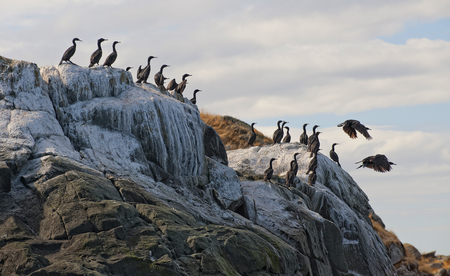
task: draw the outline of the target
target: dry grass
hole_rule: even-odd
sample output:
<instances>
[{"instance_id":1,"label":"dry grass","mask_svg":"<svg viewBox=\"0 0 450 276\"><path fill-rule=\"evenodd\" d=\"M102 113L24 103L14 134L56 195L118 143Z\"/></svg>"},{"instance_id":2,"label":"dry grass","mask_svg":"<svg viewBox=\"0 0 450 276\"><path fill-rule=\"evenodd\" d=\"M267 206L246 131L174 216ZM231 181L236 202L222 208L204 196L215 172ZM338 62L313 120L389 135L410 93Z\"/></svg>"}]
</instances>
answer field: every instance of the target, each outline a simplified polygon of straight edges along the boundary
<instances>
[{"instance_id":1,"label":"dry grass","mask_svg":"<svg viewBox=\"0 0 450 276\"><path fill-rule=\"evenodd\" d=\"M400 240L398 238L393 232L387 230L379 223L372 218L372 214L368 215L371 219L374 230L375 230L382 240L386 248L389 248L392 243L401 244Z\"/></svg>"},{"instance_id":2,"label":"dry grass","mask_svg":"<svg viewBox=\"0 0 450 276\"><path fill-rule=\"evenodd\" d=\"M230 116L223 116L212 114L202 110L200 114L201 119L208 125L214 128L219 135L227 150L231 150L243 148L248 147L247 143L251 130L251 126L244 122ZM266 137L260 132L255 128L255 130L257 137L253 145L254 146L261 146L271 144L273 143L272 139Z\"/></svg>"}]
</instances>

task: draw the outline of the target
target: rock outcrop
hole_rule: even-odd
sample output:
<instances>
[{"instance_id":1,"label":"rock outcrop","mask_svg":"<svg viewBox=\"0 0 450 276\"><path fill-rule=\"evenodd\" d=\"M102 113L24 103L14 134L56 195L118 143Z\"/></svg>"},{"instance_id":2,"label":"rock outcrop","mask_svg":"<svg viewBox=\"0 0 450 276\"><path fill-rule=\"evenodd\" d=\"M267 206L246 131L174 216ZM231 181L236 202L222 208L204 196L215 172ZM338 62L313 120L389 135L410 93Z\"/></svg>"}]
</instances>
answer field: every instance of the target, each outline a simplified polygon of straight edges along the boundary
<instances>
[{"instance_id":1,"label":"rock outcrop","mask_svg":"<svg viewBox=\"0 0 450 276\"><path fill-rule=\"evenodd\" d=\"M201 121L197 107L179 95L161 92L151 84L134 85L130 73L120 69L99 67L90 69L67 64L38 68L36 64L0 58L0 209L0 275L378 275L395 275L395 271L386 249L370 224L368 199L351 177L324 156L319 157L318 181L315 187L305 186L304 174L309 160L302 146L293 143L225 152L216 132ZM294 152L301 152L298 177L293 188L249 179L258 179L272 154L278 159L274 173L281 175L287 171L289 162ZM240 180L235 171L246 176L247 180Z\"/></svg>"}]
</instances>

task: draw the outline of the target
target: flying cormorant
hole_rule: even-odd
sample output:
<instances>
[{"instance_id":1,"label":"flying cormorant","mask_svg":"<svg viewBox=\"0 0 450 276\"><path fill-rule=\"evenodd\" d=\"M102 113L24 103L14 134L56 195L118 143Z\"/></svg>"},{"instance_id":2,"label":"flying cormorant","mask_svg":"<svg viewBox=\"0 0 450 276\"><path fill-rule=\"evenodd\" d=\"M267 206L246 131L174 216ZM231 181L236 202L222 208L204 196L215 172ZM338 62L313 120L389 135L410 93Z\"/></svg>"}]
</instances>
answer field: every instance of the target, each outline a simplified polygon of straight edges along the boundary
<instances>
[{"instance_id":1,"label":"flying cormorant","mask_svg":"<svg viewBox=\"0 0 450 276\"><path fill-rule=\"evenodd\" d=\"M309 123L305 123L303 126L303 132L300 136L300 139L299 140L301 144L308 145L308 136L306 132L306 127L308 124Z\"/></svg>"},{"instance_id":2,"label":"flying cormorant","mask_svg":"<svg viewBox=\"0 0 450 276\"><path fill-rule=\"evenodd\" d=\"M294 160L293 159L290 163L290 168L288 172L287 171L285 178L287 188L288 187L290 187L294 185L295 173L295 167L296 161Z\"/></svg>"},{"instance_id":3,"label":"flying cormorant","mask_svg":"<svg viewBox=\"0 0 450 276\"><path fill-rule=\"evenodd\" d=\"M273 140L274 144L279 143L280 143L284 134L283 129L285 124L289 122L283 121L278 121L277 125L278 127L277 131L276 129L273 135ZM282 122L282 124L280 127L280 122Z\"/></svg>"},{"instance_id":4,"label":"flying cormorant","mask_svg":"<svg viewBox=\"0 0 450 276\"><path fill-rule=\"evenodd\" d=\"M74 54L76 50L76 41L78 41L83 42L80 39L76 38L75 37L72 41L73 45L68 48L64 53L60 62L59 65L61 65L63 61L70 62L72 64L74 64L70 59Z\"/></svg>"},{"instance_id":5,"label":"flying cormorant","mask_svg":"<svg viewBox=\"0 0 450 276\"><path fill-rule=\"evenodd\" d=\"M104 66L111 67L111 66L115 61L117 57L117 53L116 48L115 49L116 44L121 43L117 41L114 41L112 46L113 50L113 51L106 59L103 65Z\"/></svg>"},{"instance_id":6,"label":"flying cormorant","mask_svg":"<svg viewBox=\"0 0 450 276\"><path fill-rule=\"evenodd\" d=\"M178 85L175 90L175 92L182 94L184 91L186 87L187 81L187 79L185 79L189 76L193 76L189 74L184 74L182 77L182 82L178 84Z\"/></svg>"},{"instance_id":7,"label":"flying cormorant","mask_svg":"<svg viewBox=\"0 0 450 276\"><path fill-rule=\"evenodd\" d=\"M290 143L291 139L291 136L289 132L289 127L286 126L285 129L286 127L287 131L286 135L283 139L282 142L285 143Z\"/></svg>"},{"instance_id":8,"label":"flying cormorant","mask_svg":"<svg viewBox=\"0 0 450 276\"><path fill-rule=\"evenodd\" d=\"M366 127L358 121L356 120L346 120L346 121L336 126L341 127L343 127L344 132L348 134L350 138L355 139L357 138L357 134L356 131L360 132L367 140L371 140L372 138L367 131L368 130L372 130Z\"/></svg>"},{"instance_id":9,"label":"flying cormorant","mask_svg":"<svg viewBox=\"0 0 450 276\"><path fill-rule=\"evenodd\" d=\"M314 186L317 179L317 175L316 172L317 166L315 166L312 168L312 172L314 172L308 176L308 183L310 186Z\"/></svg>"},{"instance_id":10,"label":"flying cormorant","mask_svg":"<svg viewBox=\"0 0 450 276\"><path fill-rule=\"evenodd\" d=\"M165 65L162 65L159 71L155 74L154 78L156 86L159 87L164 84L163 68L170 67L170 65L163 64Z\"/></svg>"},{"instance_id":11,"label":"flying cormorant","mask_svg":"<svg viewBox=\"0 0 450 276\"><path fill-rule=\"evenodd\" d=\"M361 163L363 164L356 168L358 169L362 167L365 167L373 169L378 172L382 172L383 173L391 170L392 169L391 165L397 165L394 163L389 161L387 157L386 156L381 154L377 154L377 155L364 158L363 160L355 163L356 164L363 162Z\"/></svg>"},{"instance_id":12,"label":"flying cormorant","mask_svg":"<svg viewBox=\"0 0 450 276\"><path fill-rule=\"evenodd\" d=\"M316 128L321 127L317 125L316 124L313 128L313 134L311 134L308 138L307 152L311 152L311 146L312 144L316 138Z\"/></svg>"},{"instance_id":13,"label":"flying cormorant","mask_svg":"<svg viewBox=\"0 0 450 276\"><path fill-rule=\"evenodd\" d=\"M126 71L128 71L132 68L134 67L126 67Z\"/></svg>"},{"instance_id":14,"label":"flying cormorant","mask_svg":"<svg viewBox=\"0 0 450 276\"><path fill-rule=\"evenodd\" d=\"M339 158L336 152L335 151L335 145L338 145L338 143L333 143L332 146L332 148L329 153L331 159L338 164L339 167L341 167L340 163L339 162Z\"/></svg>"},{"instance_id":15,"label":"flying cormorant","mask_svg":"<svg viewBox=\"0 0 450 276\"><path fill-rule=\"evenodd\" d=\"M264 175L264 181L270 181L271 177L272 179L273 171L272 162L277 159L273 158L271 159L270 160L269 168L265 170Z\"/></svg>"},{"instance_id":16,"label":"flying cormorant","mask_svg":"<svg viewBox=\"0 0 450 276\"><path fill-rule=\"evenodd\" d=\"M316 152L318 152L320 145L319 134L322 132L316 132L315 134L315 138L311 145L311 150L310 157L313 157L313 154Z\"/></svg>"},{"instance_id":17,"label":"flying cormorant","mask_svg":"<svg viewBox=\"0 0 450 276\"><path fill-rule=\"evenodd\" d=\"M248 141L247 145L249 146L253 146L253 144L256 139L256 134L254 130L254 125L257 123L252 123L251 126L251 133L249 138Z\"/></svg>"},{"instance_id":18,"label":"flying cormorant","mask_svg":"<svg viewBox=\"0 0 450 276\"><path fill-rule=\"evenodd\" d=\"M99 61L100 61L102 55L102 51L101 44L103 41L107 41L107 39L101 38L97 41L98 49L91 55L90 59L90 63L89 67L91 67L95 65L95 64L99 65Z\"/></svg>"},{"instance_id":19,"label":"flying cormorant","mask_svg":"<svg viewBox=\"0 0 450 276\"><path fill-rule=\"evenodd\" d=\"M193 103L195 105L197 100L196 99L196 94L201 91L203 90L195 89L193 93L193 97L194 98L190 99L191 103Z\"/></svg>"},{"instance_id":20,"label":"flying cormorant","mask_svg":"<svg viewBox=\"0 0 450 276\"><path fill-rule=\"evenodd\" d=\"M150 61L154 58L158 58L154 56L149 56L148 59L147 66L142 69L141 68L141 64L139 67L137 73L137 79L136 83L147 83L147 80L149 76L151 70Z\"/></svg>"}]
</instances>

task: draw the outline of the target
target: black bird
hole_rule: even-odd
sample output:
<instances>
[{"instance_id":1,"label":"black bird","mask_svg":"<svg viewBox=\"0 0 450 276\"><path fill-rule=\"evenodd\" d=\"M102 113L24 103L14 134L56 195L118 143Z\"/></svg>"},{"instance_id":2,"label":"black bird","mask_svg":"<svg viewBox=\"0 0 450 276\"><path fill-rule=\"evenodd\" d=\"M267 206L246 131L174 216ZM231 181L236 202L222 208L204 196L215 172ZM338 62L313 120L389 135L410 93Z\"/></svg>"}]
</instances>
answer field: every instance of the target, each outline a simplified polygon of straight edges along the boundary
<instances>
[{"instance_id":1,"label":"black bird","mask_svg":"<svg viewBox=\"0 0 450 276\"><path fill-rule=\"evenodd\" d=\"M286 135L283 139L282 142L285 143L290 143L291 139L291 136L289 132L289 127L286 126L285 129L286 127L287 131Z\"/></svg>"},{"instance_id":2,"label":"black bird","mask_svg":"<svg viewBox=\"0 0 450 276\"><path fill-rule=\"evenodd\" d=\"M295 153L294 156L294 160L292 161L295 161L294 168L294 176L296 176L298 171L298 163L296 157L299 153Z\"/></svg>"},{"instance_id":3,"label":"black bird","mask_svg":"<svg viewBox=\"0 0 450 276\"><path fill-rule=\"evenodd\" d=\"M141 68L141 64L139 67L137 73L137 79L136 83L147 83L147 80L149 76L151 70L150 61L154 58L158 58L154 56L149 56L148 59L147 66L142 69Z\"/></svg>"},{"instance_id":4,"label":"black bird","mask_svg":"<svg viewBox=\"0 0 450 276\"><path fill-rule=\"evenodd\" d=\"M306 127L308 124L309 123L305 123L303 126L303 132L300 136L300 139L299 140L301 144L308 145L308 136L306 132Z\"/></svg>"},{"instance_id":5,"label":"black bird","mask_svg":"<svg viewBox=\"0 0 450 276\"><path fill-rule=\"evenodd\" d=\"M338 145L338 143L333 143L332 146L332 148L329 153L331 159L338 164L339 167L341 167L340 163L339 162L339 158L336 152L335 151L335 145Z\"/></svg>"},{"instance_id":6,"label":"black bird","mask_svg":"<svg viewBox=\"0 0 450 276\"><path fill-rule=\"evenodd\" d=\"M177 88L178 84L175 79L172 79L167 86L166 90L167 89L169 91L175 90Z\"/></svg>"},{"instance_id":7,"label":"black bird","mask_svg":"<svg viewBox=\"0 0 450 276\"><path fill-rule=\"evenodd\" d=\"M99 66L99 62L100 60L102 55L102 51L101 44L103 41L107 41L107 39L100 38L97 43L98 47L98 49L92 54L90 59L90 63L89 67L91 67L98 63Z\"/></svg>"},{"instance_id":8,"label":"black bird","mask_svg":"<svg viewBox=\"0 0 450 276\"><path fill-rule=\"evenodd\" d=\"M128 71L132 68L134 67L126 67L126 71Z\"/></svg>"},{"instance_id":9,"label":"black bird","mask_svg":"<svg viewBox=\"0 0 450 276\"><path fill-rule=\"evenodd\" d=\"M294 186L295 172L295 167L296 161L294 160L293 159L290 163L290 168L288 172L287 171L285 178L287 188L288 187Z\"/></svg>"},{"instance_id":10,"label":"black bird","mask_svg":"<svg viewBox=\"0 0 450 276\"><path fill-rule=\"evenodd\" d=\"M185 79L189 76L193 76L189 74L184 74L182 77L182 82L178 84L178 85L175 90L175 92L182 94L186 87L187 81L187 79Z\"/></svg>"},{"instance_id":11,"label":"black bird","mask_svg":"<svg viewBox=\"0 0 450 276\"><path fill-rule=\"evenodd\" d=\"M163 86L164 82L163 69L167 67L170 67L170 65L167 65L165 64L161 66L160 70L156 73L154 77L155 83L157 87Z\"/></svg>"},{"instance_id":12,"label":"black bird","mask_svg":"<svg viewBox=\"0 0 450 276\"><path fill-rule=\"evenodd\" d=\"M273 169L272 164L274 160L275 160L277 159L274 158L270 159L270 161L269 168L265 170L264 175L264 181L270 181L271 177L272 179L273 173Z\"/></svg>"},{"instance_id":13,"label":"black bird","mask_svg":"<svg viewBox=\"0 0 450 276\"><path fill-rule=\"evenodd\" d=\"M358 169L362 167L365 167L373 169L378 172L382 172L383 173L391 170L392 169L391 165L397 165L392 162L390 162L386 156L381 154L377 154L374 156L370 156L365 158L361 161L354 163L357 164L363 162L361 163L363 164L356 168Z\"/></svg>"},{"instance_id":14,"label":"black bird","mask_svg":"<svg viewBox=\"0 0 450 276\"><path fill-rule=\"evenodd\" d=\"M350 138L355 139L357 138L357 134L356 131L360 132L367 140L371 140L372 138L367 131L368 130L372 130L366 127L358 121L356 120L346 120L346 121L336 126L341 127L343 127L344 132L348 134Z\"/></svg>"},{"instance_id":15,"label":"black bird","mask_svg":"<svg viewBox=\"0 0 450 276\"><path fill-rule=\"evenodd\" d=\"M277 125L278 127L277 131L276 129L273 135L273 140L274 144L279 143L280 143L284 134L283 129L285 124L289 122L283 121L278 121ZM282 122L282 124L280 127L280 123Z\"/></svg>"},{"instance_id":16,"label":"black bird","mask_svg":"<svg viewBox=\"0 0 450 276\"><path fill-rule=\"evenodd\" d=\"M252 123L251 126L251 133L249 138L248 141L247 145L249 146L253 146L253 144L256 139L256 134L254 130L254 125L257 123Z\"/></svg>"},{"instance_id":17,"label":"black bird","mask_svg":"<svg viewBox=\"0 0 450 276\"><path fill-rule=\"evenodd\" d=\"M313 157L313 154L319 150L320 145L319 134L322 132L316 132L315 134L315 138L311 145L311 150L310 157Z\"/></svg>"},{"instance_id":18,"label":"black bird","mask_svg":"<svg viewBox=\"0 0 450 276\"><path fill-rule=\"evenodd\" d=\"M117 41L114 41L113 44L112 49L113 47L113 52L107 57L103 65L104 66L111 67L111 66L115 61L117 57L116 44L121 43Z\"/></svg>"},{"instance_id":19,"label":"black bird","mask_svg":"<svg viewBox=\"0 0 450 276\"><path fill-rule=\"evenodd\" d=\"M196 99L196 94L201 91L203 90L195 89L193 93L193 98L189 100L195 105L197 100Z\"/></svg>"},{"instance_id":20,"label":"black bird","mask_svg":"<svg viewBox=\"0 0 450 276\"><path fill-rule=\"evenodd\" d=\"M308 183L310 186L314 186L317 179L317 175L316 172L317 166L314 166L312 170L313 173L308 176Z\"/></svg>"},{"instance_id":21,"label":"black bird","mask_svg":"<svg viewBox=\"0 0 450 276\"><path fill-rule=\"evenodd\" d=\"M80 39L76 38L75 37L72 41L73 45L68 48L64 53L62 58L59 64L60 65L61 65L63 61L70 62L71 64L75 64L69 59L75 54L76 48L76 41L78 41L83 42Z\"/></svg>"},{"instance_id":22,"label":"black bird","mask_svg":"<svg viewBox=\"0 0 450 276\"><path fill-rule=\"evenodd\" d=\"M313 128L313 134L311 134L308 138L307 152L311 152L311 146L312 144L316 138L316 128L321 127L317 125L316 124Z\"/></svg>"},{"instance_id":23,"label":"black bird","mask_svg":"<svg viewBox=\"0 0 450 276\"><path fill-rule=\"evenodd\" d=\"M311 160L308 166L308 171L305 173L308 174L313 171L314 167L317 166L318 166L318 152L316 152Z\"/></svg>"}]
</instances>

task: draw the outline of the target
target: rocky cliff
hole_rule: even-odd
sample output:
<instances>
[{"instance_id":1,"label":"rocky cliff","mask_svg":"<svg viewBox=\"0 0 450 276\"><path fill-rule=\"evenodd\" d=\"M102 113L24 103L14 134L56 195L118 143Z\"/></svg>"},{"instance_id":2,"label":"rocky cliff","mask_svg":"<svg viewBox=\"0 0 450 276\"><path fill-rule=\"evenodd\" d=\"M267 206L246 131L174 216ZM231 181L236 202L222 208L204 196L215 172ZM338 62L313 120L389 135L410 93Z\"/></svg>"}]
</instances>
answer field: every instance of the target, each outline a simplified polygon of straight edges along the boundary
<instances>
[{"instance_id":1,"label":"rocky cliff","mask_svg":"<svg viewBox=\"0 0 450 276\"><path fill-rule=\"evenodd\" d=\"M40 67L31 63L0 58L0 266L2 275L396 275L386 248L373 229L368 216L372 211L367 197L349 175L324 156L319 156L318 182L314 188L305 184L304 173L309 162L305 148L295 143L251 148L226 152L217 134L201 120L197 108L179 95L167 93L150 84L135 85L129 72L113 68L88 68L69 65ZM268 183L257 180L272 157L278 158L275 173L281 175L285 173L295 151L300 153L298 178L295 187L287 188L279 183Z\"/></svg>"}]
</instances>

